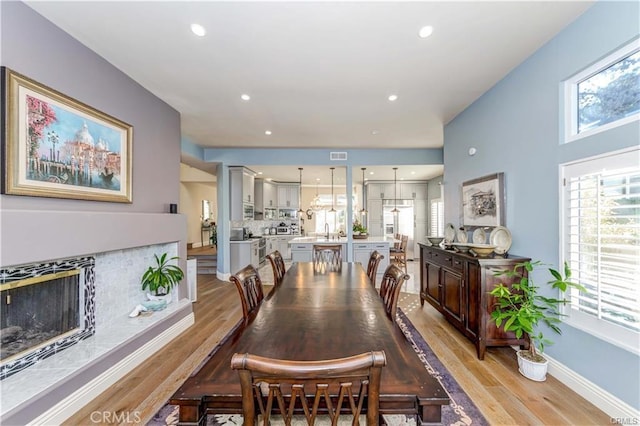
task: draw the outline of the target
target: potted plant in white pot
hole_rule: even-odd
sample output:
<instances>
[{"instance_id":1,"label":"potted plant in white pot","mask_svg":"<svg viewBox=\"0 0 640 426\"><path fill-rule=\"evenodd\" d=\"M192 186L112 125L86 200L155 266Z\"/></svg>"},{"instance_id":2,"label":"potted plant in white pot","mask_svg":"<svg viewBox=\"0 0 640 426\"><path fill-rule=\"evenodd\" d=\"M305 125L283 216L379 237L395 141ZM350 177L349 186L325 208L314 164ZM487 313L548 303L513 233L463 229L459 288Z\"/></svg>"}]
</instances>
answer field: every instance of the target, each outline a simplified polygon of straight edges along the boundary
<instances>
[{"instance_id":1,"label":"potted plant in white pot","mask_svg":"<svg viewBox=\"0 0 640 426\"><path fill-rule=\"evenodd\" d=\"M164 301L164 304L160 303L156 304L151 303L149 306L143 303L144 307L154 310L162 309L166 304L166 300L165 296L169 295L172 288L177 285L184 277L184 272L179 266L169 262L180 259L176 256L169 258L166 252L159 257L154 253L155 265L148 268L142 276L141 280L142 286L142 291L147 290L151 293L147 293L150 302Z\"/></svg>"},{"instance_id":2,"label":"potted plant in white pot","mask_svg":"<svg viewBox=\"0 0 640 426\"><path fill-rule=\"evenodd\" d=\"M539 293L540 287L536 286L531 275L535 267L544 265L539 261L518 263L512 270L498 271L495 276L505 276L516 280L510 287L502 283L498 284L490 293L495 299L494 309L491 314L491 319L506 331L514 332L517 338L525 337L529 342L529 350L518 350L518 359L519 371L527 378L538 381L545 381L548 361L542 355L545 346L552 343L537 326L541 323L545 324L556 333L561 334L560 323L560 317L564 315L559 311L559 306L568 303L569 300L543 296ZM553 268L547 268L552 277L548 283L552 288L564 292L571 287L585 292L585 287L571 281L571 270L565 261L563 274Z\"/></svg>"}]
</instances>

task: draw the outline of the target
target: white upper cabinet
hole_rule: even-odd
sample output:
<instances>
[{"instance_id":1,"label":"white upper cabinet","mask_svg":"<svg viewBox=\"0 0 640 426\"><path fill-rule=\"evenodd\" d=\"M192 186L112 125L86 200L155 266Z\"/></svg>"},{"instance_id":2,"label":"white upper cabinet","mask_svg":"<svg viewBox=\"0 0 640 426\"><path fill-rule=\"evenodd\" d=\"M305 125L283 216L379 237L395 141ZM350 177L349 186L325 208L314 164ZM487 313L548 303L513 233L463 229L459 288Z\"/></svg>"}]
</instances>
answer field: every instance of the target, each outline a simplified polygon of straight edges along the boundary
<instances>
[{"instance_id":1,"label":"white upper cabinet","mask_svg":"<svg viewBox=\"0 0 640 426\"><path fill-rule=\"evenodd\" d=\"M229 167L230 187L230 203L230 220L235 221L240 221L250 218L246 216L245 208L248 205L253 205L255 200L254 193L254 184L255 174L250 170L243 167Z\"/></svg>"},{"instance_id":2,"label":"white upper cabinet","mask_svg":"<svg viewBox=\"0 0 640 426\"><path fill-rule=\"evenodd\" d=\"M299 191L300 187L299 184L277 184L277 195L278 207L284 209L294 208L297 209L299 208Z\"/></svg>"},{"instance_id":3,"label":"white upper cabinet","mask_svg":"<svg viewBox=\"0 0 640 426\"><path fill-rule=\"evenodd\" d=\"M428 185L425 183L399 183L399 192L398 199L427 199L427 191Z\"/></svg>"}]
</instances>

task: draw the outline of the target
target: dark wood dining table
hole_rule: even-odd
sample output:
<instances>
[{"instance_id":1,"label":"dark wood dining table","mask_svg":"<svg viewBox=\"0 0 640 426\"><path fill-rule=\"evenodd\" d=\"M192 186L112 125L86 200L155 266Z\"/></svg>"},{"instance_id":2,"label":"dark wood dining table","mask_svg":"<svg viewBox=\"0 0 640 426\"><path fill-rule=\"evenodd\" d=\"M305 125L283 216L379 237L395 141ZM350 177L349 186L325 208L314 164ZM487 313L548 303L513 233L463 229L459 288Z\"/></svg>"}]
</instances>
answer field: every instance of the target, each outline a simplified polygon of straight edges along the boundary
<instances>
[{"instance_id":1,"label":"dark wood dining table","mask_svg":"<svg viewBox=\"0 0 640 426\"><path fill-rule=\"evenodd\" d=\"M310 262L293 263L282 282L267 295L257 311L253 312L185 382L170 399L170 404L179 405L179 425L205 425L207 414L225 414L242 413L240 382L236 371L231 369L230 360L234 353L250 353L273 358L300 360L314 360L339 358L374 350L385 350L388 365L383 368L380 391L380 413L385 414L404 414L415 417L418 424L439 423L441 419L441 406L449 404L449 397L438 381L430 375L402 331L386 317L383 304L360 263L343 263L338 270L322 269Z\"/></svg>"}]
</instances>

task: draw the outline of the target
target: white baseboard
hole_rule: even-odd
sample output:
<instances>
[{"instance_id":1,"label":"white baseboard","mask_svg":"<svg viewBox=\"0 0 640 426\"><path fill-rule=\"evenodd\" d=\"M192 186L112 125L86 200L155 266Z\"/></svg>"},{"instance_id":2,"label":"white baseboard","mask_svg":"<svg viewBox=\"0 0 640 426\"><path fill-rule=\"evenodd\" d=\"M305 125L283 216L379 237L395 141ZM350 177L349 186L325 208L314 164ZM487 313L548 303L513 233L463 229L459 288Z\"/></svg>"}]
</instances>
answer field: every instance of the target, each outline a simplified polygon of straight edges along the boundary
<instances>
[{"instance_id":1,"label":"white baseboard","mask_svg":"<svg viewBox=\"0 0 640 426\"><path fill-rule=\"evenodd\" d=\"M631 419L640 419L640 411L635 409L628 404L585 378L549 356L546 352L544 356L549 360L548 373L603 411L610 416L612 420Z\"/></svg>"},{"instance_id":2,"label":"white baseboard","mask_svg":"<svg viewBox=\"0 0 640 426\"><path fill-rule=\"evenodd\" d=\"M143 346L91 381L30 422L29 425L61 424L96 397L123 377L192 325L195 321L193 312L148 342ZM99 413L98 420L102 420L103 413ZM135 419L135 413L131 413L131 419Z\"/></svg>"},{"instance_id":3,"label":"white baseboard","mask_svg":"<svg viewBox=\"0 0 640 426\"><path fill-rule=\"evenodd\" d=\"M222 281L230 281L230 278L231 274L229 273L223 273L219 271L216 271L216 278Z\"/></svg>"}]
</instances>

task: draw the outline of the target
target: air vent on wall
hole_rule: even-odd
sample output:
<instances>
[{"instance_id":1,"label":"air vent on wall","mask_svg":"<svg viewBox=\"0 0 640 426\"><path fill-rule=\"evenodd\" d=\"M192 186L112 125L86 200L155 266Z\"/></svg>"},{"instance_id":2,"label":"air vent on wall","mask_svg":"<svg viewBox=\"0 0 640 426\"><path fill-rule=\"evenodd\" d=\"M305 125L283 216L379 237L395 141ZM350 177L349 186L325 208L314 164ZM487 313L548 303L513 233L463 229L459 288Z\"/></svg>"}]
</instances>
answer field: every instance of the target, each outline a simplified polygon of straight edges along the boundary
<instances>
[{"instance_id":1,"label":"air vent on wall","mask_svg":"<svg viewBox=\"0 0 640 426\"><path fill-rule=\"evenodd\" d=\"M333 161L346 161L347 159L347 152L330 152L330 160Z\"/></svg>"}]
</instances>

